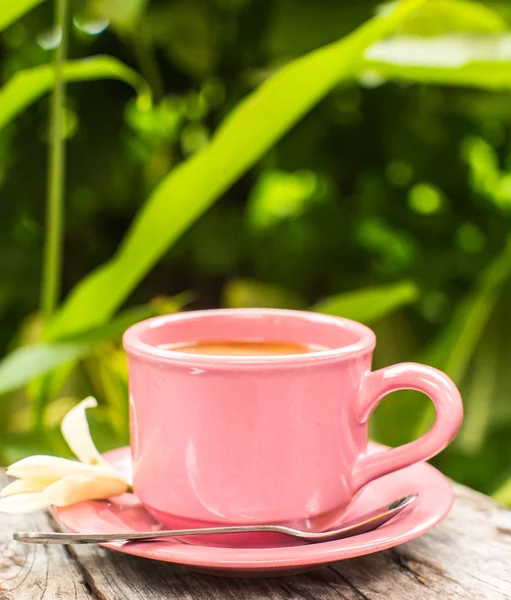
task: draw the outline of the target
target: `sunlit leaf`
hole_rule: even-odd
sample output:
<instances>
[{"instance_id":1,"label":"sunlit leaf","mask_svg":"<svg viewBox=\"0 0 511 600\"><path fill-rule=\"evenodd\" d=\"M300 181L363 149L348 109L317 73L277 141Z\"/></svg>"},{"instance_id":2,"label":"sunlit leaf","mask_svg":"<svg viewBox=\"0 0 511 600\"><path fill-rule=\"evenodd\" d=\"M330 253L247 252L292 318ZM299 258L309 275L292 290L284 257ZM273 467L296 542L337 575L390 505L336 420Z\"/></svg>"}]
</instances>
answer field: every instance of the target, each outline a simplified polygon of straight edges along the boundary
<instances>
[{"instance_id":1,"label":"sunlit leaf","mask_svg":"<svg viewBox=\"0 0 511 600\"><path fill-rule=\"evenodd\" d=\"M0 128L4 126L11 121L20 113L44 94L51 90L54 78L54 69L52 65L43 65L21 71L12 76L0 90ZM151 97L149 89L140 75L120 61L114 58L106 56L96 56L91 58L69 61L64 64L63 73L65 80L71 82L104 79L118 79L127 83L134 87L138 94L138 99L141 106L151 106Z\"/></svg>"},{"instance_id":2,"label":"sunlit leaf","mask_svg":"<svg viewBox=\"0 0 511 600\"><path fill-rule=\"evenodd\" d=\"M389 80L417 83L427 83L454 86L466 86L487 89L511 89L511 35L493 35L481 36L459 35L446 35L433 38L407 37L401 36L379 42L367 50L365 54L366 61L359 74L361 82L374 80L374 76L380 77L382 81Z\"/></svg>"},{"instance_id":3,"label":"sunlit leaf","mask_svg":"<svg viewBox=\"0 0 511 600\"><path fill-rule=\"evenodd\" d=\"M92 384L93 388L100 397L105 400L105 416L120 442L125 445L129 443L129 415L128 392L128 379L126 355L122 350L111 344L111 347L104 347L94 352L84 360L83 365L88 377Z\"/></svg>"},{"instance_id":4,"label":"sunlit leaf","mask_svg":"<svg viewBox=\"0 0 511 600\"><path fill-rule=\"evenodd\" d=\"M131 324L156 314L154 307L148 306L141 307L127 310L109 323L81 333L64 338L57 342L49 343L39 343L19 348L0 361L0 394L14 390L29 382L34 378L49 372L59 366L81 358L90 352L97 345L106 341L119 338L122 334Z\"/></svg>"},{"instance_id":5,"label":"sunlit leaf","mask_svg":"<svg viewBox=\"0 0 511 600\"><path fill-rule=\"evenodd\" d=\"M24 15L27 12L42 2L44 0L0 0L0 30L4 29Z\"/></svg>"},{"instance_id":6,"label":"sunlit leaf","mask_svg":"<svg viewBox=\"0 0 511 600\"><path fill-rule=\"evenodd\" d=\"M290 62L241 102L225 120L207 146L174 169L157 187L136 219L114 257L79 283L75 288L50 326L48 333L49 337L90 327L108 319L175 240L314 105L338 83L352 76L365 48L390 33L422 4L424 0L407 0L385 15L375 17L346 38Z\"/></svg>"},{"instance_id":7,"label":"sunlit leaf","mask_svg":"<svg viewBox=\"0 0 511 600\"><path fill-rule=\"evenodd\" d=\"M90 11L96 18L107 19L112 23L112 25L122 31L133 30L137 26L149 0L89 0Z\"/></svg>"},{"instance_id":8,"label":"sunlit leaf","mask_svg":"<svg viewBox=\"0 0 511 600\"><path fill-rule=\"evenodd\" d=\"M264 42L268 53L276 57L293 56L334 40L365 18L367 7L366 2L338 2L319 0L312 2L297 2L293 0L274 1ZM428 0L412 17L399 27L399 33L405 35L432 36L450 32L499 33L509 29L505 20L498 12L481 2L462 0ZM393 5L393 1L382 5L380 10L384 11Z\"/></svg>"},{"instance_id":9,"label":"sunlit leaf","mask_svg":"<svg viewBox=\"0 0 511 600\"><path fill-rule=\"evenodd\" d=\"M478 137L470 137L464 140L463 147L463 157L467 162L470 170L472 189L486 195L492 195L496 188L501 177L497 153L486 141Z\"/></svg>"},{"instance_id":10,"label":"sunlit leaf","mask_svg":"<svg viewBox=\"0 0 511 600\"><path fill-rule=\"evenodd\" d=\"M468 393L464 395L465 414L463 426L455 442L458 448L466 454L474 454L481 450L491 419L491 414L497 390L498 378L498 330L495 335L484 336L482 342L479 346L474 360L470 380L470 385Z\"/></svg>"},{"instance_id":11,"label":"sunlit leaf","mask_svg":"<svg viewBox=\"0 0 511 600\"><path fill-rule=\"evenodd\" d=\"M302 214L309 204L317 198L319 179L315 172L308 170L293 172L288 172L272 169L264 172L255 186L249 199L247 209L247 215L250 225L258 229L265 229L283 220L296 218Z\"/></svg>"},{"instance_id":12,"label":"sunlit leaf","mask_svg":"<svg viewBox=\"0 0 511 600\"><path fill-rule=\"evenodd\" d=\"M400 33L409 35L430 36L440 35L447 32L484 33L499 33L509 29L507 22L499 13L482 3L470 0L430 0L421 8L400 29Z\"/></svg>"},{"instance_id":13,"label":"sunlit leaf","mask_svg":"<svg viewBox=\"0 0 511 600\"><path fill-rule=\"evenodd\" d=\"M492 494L492 497L498 502L504 505L511 507L511 476L505 483Z\"/></svg>"},{"instance_id":14,"label":"sunlit leaf","mask_svg":"<svg viewBox=\"0 0 511 600\"><path fill-rule=\"evenodd\" d=\"M126 328L136 321L155 315L167 314L177 312L192 300L192 294L184 292L172 297L160 296L152 299L147 307L134 308L126 311L112 322L77 337L79 342L84 342L83 349L76 359L66 361L42 375L34 378L27 385L25 389L27 395L33 405L35 421L39 426L48 419L45 411L49 401L56 397L58 393L67 382L72 374L77 375L76 366L77 360L91 353L95 353L95 345L110 340L116 340ZM109 362L109 368L112 369L112 363L109 359L110 353L101 345L101 355L104 365ZM108 391L102 386L95 385L95 389L101 389L108 399ZM92 384L99 384L97 380ZM116 381L121 379L116 376ZM91 373L87 373L91 379ZM58 341L53 343L58 345ZM118 414L121 419L122 414Z\"/></svg>"},{"instance_id":15,"label":"sunlit leaf","mask_svg":"<svg viewBox=\"0 0 511 600\"><path fill-rule=\"evenodd\" d=\"M22 386L33 378L43 374L66 362L75 360L90 351L90 344L74 343L56 343L54 344L39 344L23 347L13 352L0 363L0 394L8 392Z\"/></svg>"},{"instance_id":16,"label":"sunlit leaf","mask_svg":"<svg viewBox=\"0 0 511 600\"><path fill-rule=\"evenodd\" d=\"M121 335L124 330L131 324L152 314L151 310L144 308L143 310L131 311L129 315L122 315L114 321L103 327L99 327L90 331L71 336L64 341L52 343L41 343L19 348L3 359L0 365L0 394L16 389L34 378L50 371L63 364L79 359L88 353L95 345Z\"/></svg>"},{"instance_id":17,"label":"sunlit leaf","mask_svg":"<svg viewBox=\"0 0 511 600\"><path fill-rule=\"evenodd\" d=\"M36 419L42 418L42 410L47 399L55 398L63 387L74 373L75 362L71 361L60 365L49 373L43 376L32 379L26 386L25 390L27 397L36 408L36 414ZM38 406L41 410L37 410Z\"/></svg>"},{"instance_id":18,"label":"sunlit leaf","mask_svg":"<svg viewBox=\"0 0 511 600\"><path fill-rule=\"evenodd\" d=\"M377 286L339 294L328 298L320 302L313 307L314 311L340 316L369 324L388 315L402 307L412 303L418 298L418 287L412 282L405 281L384 286Z\"/></svg>"},{"instance_id":19,"label":"sunlit leaf","mask_svg":"<svg viewBox=\"0 0 511 600\"><path fill-rule=\"evenodd\" d=\"M492 147L485 141L478 137L470 137L464 141L463 148L463 155L469 166L471 177L471 181L473 189L484 195L498 207L507 211L511 205L511 174L509 173L500 171L498 155Z\"/></svg>"}]
</instances>

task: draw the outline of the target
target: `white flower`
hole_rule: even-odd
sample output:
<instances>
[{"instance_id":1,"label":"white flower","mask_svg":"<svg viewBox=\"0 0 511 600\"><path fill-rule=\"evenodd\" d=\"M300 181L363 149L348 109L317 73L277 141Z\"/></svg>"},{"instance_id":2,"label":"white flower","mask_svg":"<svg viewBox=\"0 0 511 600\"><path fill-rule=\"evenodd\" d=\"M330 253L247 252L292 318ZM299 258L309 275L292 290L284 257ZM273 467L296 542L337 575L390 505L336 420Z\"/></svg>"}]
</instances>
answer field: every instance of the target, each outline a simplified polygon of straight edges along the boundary
<instances>
[{"instance_id":1,"label":"white flower","mask_svg":"<svg viewBox=\"0 0 511 600\"><path fill-rule=\"evenodd\" d=\"M96 407L98 403L93 397L88 397L68 412L61 423L61 431L67 443L80 462L52 456L37 455L20 460L7 469L7 474L18 478L0 492L0 511L16 514L27 513L47 508L52 505L64 506L87 500L102 499L122 494L128 490L128 484L106 460L99 453L91 437L85 413L85 409Z\"/></svg>"}]
</instances>

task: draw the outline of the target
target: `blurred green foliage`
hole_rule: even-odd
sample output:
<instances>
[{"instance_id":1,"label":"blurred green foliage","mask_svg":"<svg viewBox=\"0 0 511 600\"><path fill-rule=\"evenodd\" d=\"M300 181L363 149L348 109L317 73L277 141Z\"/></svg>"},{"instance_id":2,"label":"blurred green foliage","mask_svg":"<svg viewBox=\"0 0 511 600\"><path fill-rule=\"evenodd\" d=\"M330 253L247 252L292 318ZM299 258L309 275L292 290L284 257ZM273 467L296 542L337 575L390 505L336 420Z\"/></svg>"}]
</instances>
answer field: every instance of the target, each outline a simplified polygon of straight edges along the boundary
<instances>
[{"instance_id":1,"label":"blurred green foliage","mask_svg":"<svg viewBox=\"0 0 511 600\"><path fill-rule=\"evenodd\" d=\"M51 1L1 1L0 188L0 348L7 356L0 364L0 463L34 452L66 452L56 430L63 413L79 398L93 392L101 402L92 427L102 449L127 442L127 377L118 333L135 319L188 307L239 306L278 306L313 309L358 319L371 325L378 334L375 367L415 358L443 369L457 381L465 398L466 420L457 441L434 461L446 474L511 503L511 378L508 367L511 283L511 103L511 10L506 2L475 3L464 0L411 1L380 7L368 0L91 0L71 3L70 51L64 74L69 83L64 117L67 154L63 288L67 299L51 321L45 323L39 313L44 222L45 191L49 136L48 118L53 52L59 41ZM416 393L399 392L385 400L370 421L374 438L393 445L423 433L433 419L430 405Z\"/></svg>"}]
</instances>

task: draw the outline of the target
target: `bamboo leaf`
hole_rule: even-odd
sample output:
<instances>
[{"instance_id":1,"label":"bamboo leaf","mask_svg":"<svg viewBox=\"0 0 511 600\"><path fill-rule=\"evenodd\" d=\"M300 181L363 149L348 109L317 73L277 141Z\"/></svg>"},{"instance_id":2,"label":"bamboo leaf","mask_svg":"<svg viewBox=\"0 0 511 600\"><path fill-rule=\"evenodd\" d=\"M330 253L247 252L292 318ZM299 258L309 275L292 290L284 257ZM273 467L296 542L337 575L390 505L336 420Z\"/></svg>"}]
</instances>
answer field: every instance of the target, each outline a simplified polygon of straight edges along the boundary
<instances>
[{"instance_id":1,"label":"bamboo leaf","mask_svg":"<svg viewBox=\"0 0 511 600\"><path fill-rule=\"evenodd\" d=\"M0 30L4 29L23 16L27 12L42 2L44 0L0 0Z\"/></svg>"},{"instance_id":2,"label":"bamboo leaf","mask_svg":"<svg viewBox=\"0 0 511 600\"><path fill-rule=\"evenodd\" d=\"M402 35L437 36L447 32L480 33L499 33L509 29L507 22L499 13L482 3L470 0L428 0L430 1L415 13L399 30Z\"/></svg>"},{"instance_id":3,"label":"bamboo leaf","mask_svg":"<svg viewBox=\"0 0 511 600\"><path fill-rule=\"evenodd\" d=\"M501 35L472 36L468 35L446 35L433 38L408 37L402 36L382 41L374 45L366 51L364 64L359 75L362 82L374 80L375 75L383 80L391 80L418 83L425 83L455 86L465 86L496 90L504 90L511 89L511 34Z\"/></svg>"},{"instance_id":4,"label":"bamboo leaf","mask_svg":"<svg viewBox=\"0 0 511 600\"><path fill-rule=\"evenodd\" d=\"M148 3L148 0L90 0L90 6L92 14L97 18L106 19L117 29L124 33L127 31L136 31Z\"/></svg>"},{"instance_id":5,"label":"bamboo leaf","mask_svg":"<svg viewBox=\"0 0 511 600\"><path fill-rule=\"evenodd\" d=\"M54 80L54 65L43 65L21 71L12 76L0 90L0 129L6 125L25 109L43 95L51 90ZM91 58L69 61L64 64L63 71L63 77L67 82L85 81L103 79L117 79L128 83L137 91L139 103L142 107L151 106L151 96L149 88L140 75L120 61L114 58L106 56L96 56Z\"/></svg>"},{"instance_id":6,"label":"bamboo leaf","mask_svg":"<svg viewBox=\"0 0 511 600\"><path fill-rule=\"evenodd\" d=\"M15 390L28 382L33 378L48 372L60 365L78 359L90 350L90 345L70 342L66 343L43 343L19 348L6 357L0 365L0 394Z\"/></svg>"},{"instance_id":7,"label":"bamboo leaf","mask_svg":"<svg viewBox=\"0 0 511 600\"><path fill-rule=\"evenodd\" d=\"M118 339L127 328L134 323L157 314L161 314L157 304L150 305L128 309L106 325L99 326L90 330L63 338L57 342L44 342L22 347L12 352L0 362L0 395L16 389L36 378L52 371L57 367L77 360L85 356L93 350L97 345L110 340ZM179 310L179 306L176 302L175 310Z\"/></svg>"},{"instance_id":8,"label":"bamboo leaf","mask_svg":"<svg viewBox=\"0 0 511 600\"><path fill-rule=\"evenodd\" d=\"M424 0L405 0L386 13L374 18L345 38L288 63L239 104L219 128L209 145L173 170L158 186L136 219L114 257L79 283L75 288L50 326L47 333L50 338L96 325L107 320L174 241L314 105L338 83L353 76L364 50L374 42L390 33L420 7Z\"/></svg>"},{"instance_id":9,"label":"bamboo leaf","mask_svg":"<svg viewBox=\"0 0 511 600\"><path fill-rule=\"evenodd\" d=\"M399 283L383 286L377 286L340 294L328 298L320 302L313 307L314 311L340 316L359 321L366 324L372 323L411 303L417 299L419 293L418 288L413 282L404 281Z\"/></svg>"}]
</instances>

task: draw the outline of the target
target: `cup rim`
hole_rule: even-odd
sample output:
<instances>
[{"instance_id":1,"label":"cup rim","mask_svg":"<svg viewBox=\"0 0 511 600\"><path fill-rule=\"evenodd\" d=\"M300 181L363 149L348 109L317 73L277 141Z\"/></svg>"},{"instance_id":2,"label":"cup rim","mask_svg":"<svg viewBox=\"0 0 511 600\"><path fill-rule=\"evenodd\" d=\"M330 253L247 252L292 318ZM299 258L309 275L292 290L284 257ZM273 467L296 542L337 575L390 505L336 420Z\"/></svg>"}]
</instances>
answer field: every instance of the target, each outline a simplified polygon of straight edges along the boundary
<instances>
[{"instance_id":1,"label":"cup rim","mask_svg":"<svg viewBox=\"0 0 511 600\"><path fill-rule=\"evenodd\" d=\"M188 365L202 365L214 367L248 365L300 365L349 358L372 351L376 343L376 336L370 328L358 322L342 317L300 310L264 308L235 308L231 309L211 309L190 311L153 317L139 322L128 328L123 336L123 344L128 355L135 355L150 361L177 363ZM160 348L143 341L143 335L147 330L182 321L219 316L225 317L229 315L257 318L262 315L301 318L312 323L327 324L347 330L357 335L358 339L354 342L345 346L299 354L251 356L239 356L195 354Z\"/></svg>"}]
</instances>

